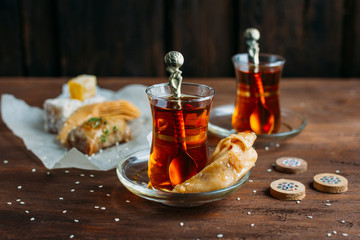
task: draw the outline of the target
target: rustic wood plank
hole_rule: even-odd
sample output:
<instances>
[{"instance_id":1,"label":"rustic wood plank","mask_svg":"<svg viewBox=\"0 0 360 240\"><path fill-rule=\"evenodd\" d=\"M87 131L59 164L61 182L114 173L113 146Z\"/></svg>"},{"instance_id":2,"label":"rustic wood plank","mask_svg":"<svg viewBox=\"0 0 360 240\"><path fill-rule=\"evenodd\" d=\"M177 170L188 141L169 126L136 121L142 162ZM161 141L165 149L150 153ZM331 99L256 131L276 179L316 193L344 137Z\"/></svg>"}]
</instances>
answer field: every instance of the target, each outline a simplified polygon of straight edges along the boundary
<instances>
[{"instance_id":1,"label":"rustic wood plank","mask_svg":"<svg viewBox=\"0 0 360 240\"><path fill-rule=\"evenodd\" d=\"M287 61L284 70L284 76L295 76L299 77L314 76L319 77L340 76L342 28L342 11L343 1L332 0L326 2L317 0L303 1L292 0L270 1L260 1L242 0L240 6L240 13L241 35L247 27L258 27L261 33L260 46L261 51L281 55L285 57ZM243 41L238 41L242 44L239 48L244 50L244 45Z\"/></svg>"},{"instance_id":2,"label":"rustic wood plank","mask_svg":"<svg viewBox=\"0 0 360 240\"><path fill-rule=\"evenodd\" d=\"M235 13L232 0L218 1L215 0L207 1L202 0L190 1L175 0L172 9L168 9L170 16L173 22L171 29L168 29L169 33L172 34L172 42L169 48L182 52L185 58L185 62L182 68L185 77L188 76L196 77L203 76L230 76L234 75L231 61L231 57L234 53L234 49L236 38L233 37L236 24L234 15Z\"/></svg>"},{"instance_id":3,"label":"rustic wood plank","mask_svg":"<svg viewBox=\"0 0 360 240\"><path fill-rule=\"evenodd\" d=\"M60 72L60 64L58 50L58 37L56 3L55 1L39 0L29 0L25 1L22 1L22 6L21 10L23 17L23 34L24 38L23 40L25 55L25 64L27 74L31 76L59 76Z\"/></svg>"},{"instance_id":4,"label":"rustic wood plank","mask_svg":"<svg viewBox=\"0 0 360 240\"><path fill-rule=\"evenodd\" d=\"M350 81L343 79L310 79L306 78L284 81L281 87L282 106L302 112L308 120L308 124L303 132L295 138L282 143L278 147L258 148L259 159L255 167L251 172L251 180L240 190L220 201L189 209L169 207L140 198L128 191L118 180L114 171L89 171L77 169L66 169L48 170L0 120L0 239L70 239L73 234L73 239L217 239L220 233L226 239L327 239L327 234L337 230L337 235L332 234L331 238L341 238L345 232L349 239L357 239L360 232L358 221L360 205L360 180L358 176L360 169L359 157L360 153L360 126L356 120L360 118L360 94L360 86L358 80ZM11 93L33 105L40 106L44 99L58 95L65 78L0 78L0 94ZM277 200L270 196L268 190L270 182L279 178L289 178L298 180L306 185L307 196L299 204ZM333 172L337 170L349 180L349 190L342 194L326 194L315 190L311 184L313 175L322 172ZM277 157L287 155L301 157L308 161L308 169L304 174L292 175L278 172L271 166ZM232 78L188 79L192 82L206 83L217 90L214 107L232 102L228 97L234 94L231 86L234 82ZM163 81L164 78L100 78L101 87L116 90L130 83L140 83L148 85ZM332 206L325 206L327 199ZM103 211L100 207L107 207Z\"/></svg>"},{"instance_id":5,"label":"rustic wood plank","mask_svg":"<svg viewBox=\"0 0 360 240\"><path fill-rule=\"evenodd\" d=\"M22 42L21 23L22 23L20 10L20 6L19 1L5 0L0 2L0 31L1 35L0 40L0 75L5 76L19 76L25 74L23 66L23 49Z\"/></svg>"},{"instance_id":6,"label":"rustic wood plank","mask_svg":"<svg viewBox=\"0 0 360 240\"><path fill-rule=\"evenodd\" d=\"M109 76L113 75L130 76L152 76L164 74L163 59L164 50L163 33L163 0L149 1L143 1L139 0L133 1L93 1L58 1L62 73L64 75L75 75L85 73Z\"/></svg>"}]
</instances>

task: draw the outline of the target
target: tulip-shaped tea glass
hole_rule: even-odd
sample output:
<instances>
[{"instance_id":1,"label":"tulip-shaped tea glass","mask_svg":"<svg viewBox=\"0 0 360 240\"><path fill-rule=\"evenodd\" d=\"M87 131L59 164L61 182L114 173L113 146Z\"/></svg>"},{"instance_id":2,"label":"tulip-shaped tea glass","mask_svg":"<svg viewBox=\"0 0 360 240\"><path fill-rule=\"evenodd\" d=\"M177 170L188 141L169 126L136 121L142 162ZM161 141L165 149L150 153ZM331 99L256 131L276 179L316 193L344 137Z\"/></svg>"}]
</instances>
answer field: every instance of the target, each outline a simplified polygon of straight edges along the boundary
<instances>
[{"instance_id":1,"label":"tulip-shaped tea glass","mask_svg":"<svg viewBox=\"0 0 360 240\"><path fill-rule=\"evenodd\" d=\"M177 179L185 179L195 174L204 168L208 159L208 150L207 135L209 116L212 103L215 92L212 88L204 85L189 83L182 83L181 88L182 96L178 99L174 98L172 90L168 83L164 83L151 86L146 89L152 112L153 125L152 136L152 143L148 167L148 174L151 187L162 190L172 190L175 185L179 183ZM186 173L191 174L188 176L180 176Z\"/></svg>"},{"instance_id":2,"label":"tulip-shaped tea glass","mask_svg":"<svg viewBox=\"0 0 360 240\"><path fill-rule=\"evenodd\" d=\"M232 59L235 70L237 82L237 87L235 109L232 118L232 125L235 130L239 132L244 131L252 131L258 134L270 134L275 133L279 130L281 122L280 116L279 91L279 84L283 67L285 62L284 58L280 56L268 54L259 54L259 64L255 64L250 61L250 56L246 53L234 55Z\"/></svg>"}]
</instances>

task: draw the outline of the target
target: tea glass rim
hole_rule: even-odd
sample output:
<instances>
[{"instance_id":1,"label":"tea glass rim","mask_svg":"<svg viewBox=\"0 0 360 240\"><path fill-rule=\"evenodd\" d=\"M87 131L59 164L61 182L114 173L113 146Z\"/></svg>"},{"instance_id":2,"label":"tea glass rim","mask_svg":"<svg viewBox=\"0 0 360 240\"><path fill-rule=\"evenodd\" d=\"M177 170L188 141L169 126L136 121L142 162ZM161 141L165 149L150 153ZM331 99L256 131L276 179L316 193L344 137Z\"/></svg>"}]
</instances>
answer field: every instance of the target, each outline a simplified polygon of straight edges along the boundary
<instances>
[{"instance_id":1,"label":"tea glass rim","mask_svg":"<svg viewBox=\"0 0 360 240\"><path fill-rule=\"evenodd\" d=\"M271 67L275 67L284 65L286 60L285 58L279 55L273 54L264 53L260 53L259 56L260 60L259 65L264 66ZM231 59L232 59L233 64L238 65L242 65L255 66L255 64L251 62L249 62L248 57L246 58L247 60L245 61L241 60L241 57L250 56L249 55L248 53L237 53L239 54L235 54ZM266 57L270 59L274 58L276 60L272 61L261 61L261 59L262 57Z\"/></svg>"},{"instance_id":2,"label":"tea glass rim","mask_svg":"<svg viewBox=\"0 0 360 240\"><path fill-rule=\"evenodd\" d=\"M211 87L203 84L192 83L184 82L186 83L182 83L181 86L193 86L200 87L208 89L210 94L209 94L205 96L197 96L200 98L182 99L169 99L169 95L165 96L158 96L151 93L150 92L152 89L165 86L170 88L172 87L168 84L170 83L161 83L152 85L146 88L145 93L146 91L147 96L151 98L152 99L160 99L165 100L169 102L178 102L179 100L182 102L188 103L193 102L200 102L212 99L213 98L215 94L215 90Z\"/></svg>"}]
</instances>

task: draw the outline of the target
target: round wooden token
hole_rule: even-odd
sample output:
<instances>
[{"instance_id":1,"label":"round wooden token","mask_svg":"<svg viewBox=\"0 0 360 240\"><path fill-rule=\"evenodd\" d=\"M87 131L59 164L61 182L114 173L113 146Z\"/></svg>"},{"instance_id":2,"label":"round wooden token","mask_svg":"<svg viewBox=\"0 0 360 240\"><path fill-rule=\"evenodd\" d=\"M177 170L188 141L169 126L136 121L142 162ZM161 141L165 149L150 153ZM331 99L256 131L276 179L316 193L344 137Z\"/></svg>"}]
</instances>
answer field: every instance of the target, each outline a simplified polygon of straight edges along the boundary
<instances>
[{"instance_id":1,"label":"round wooden token","mask_svg":"<svg viewBox=\"0 0 360 240\"><path fill-rule=\"evenodd\" d=\"M275 166L277 170L283 172L287 173L298 174L306 171L307 169L307 162L304 160L300 158L294 157L281 157L276 160L276 164Z\"/></svg>"},{"instance_id":2,"label":"round wooden token","mask_svg":"<svg viewBox=\"0 0 360 240\"><path fill-rule=\"evenodd\" d=\"M302 200L305 196L305 186L300 182L294 180L284 179L280 179L273 181L270 185L270 194L274 197L281 200Z\"/></svg>"},{"instance_id":3,"label":"round wooden token","mask_svg":"<svg viewBox=\"0 0 360 240\"><path fill-rule=\"evenodd\" d=\"M328 193L342 193L348 190L348 182L346 178L340 175L331 173L322 173L314 176L313 187L320 191Z\"/></svg>"}]
</instances>

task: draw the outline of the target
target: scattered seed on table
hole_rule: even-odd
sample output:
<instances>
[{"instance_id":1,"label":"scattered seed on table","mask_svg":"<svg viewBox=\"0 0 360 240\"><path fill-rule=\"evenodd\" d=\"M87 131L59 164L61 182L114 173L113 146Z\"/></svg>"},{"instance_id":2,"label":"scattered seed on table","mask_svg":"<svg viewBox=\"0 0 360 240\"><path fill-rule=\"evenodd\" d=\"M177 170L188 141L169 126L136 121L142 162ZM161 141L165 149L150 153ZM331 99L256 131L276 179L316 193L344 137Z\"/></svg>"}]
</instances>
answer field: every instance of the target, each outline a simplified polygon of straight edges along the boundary
<instances>
[{"instance_id":1,"label":"scattered seed on table","mask_svg":"<svg viewBox=\"0 0 360 240\"><path fill-rule=\"evenodd\" d=\"M101 210L105 210L107 208L105 207L101 207Z\"/></svg>"},{"instance_id":2,"label":"scattered seed on table","mask_svg":"<svg viewBox=\"0 0 360 240\"><path fill-rule=\"evenodd\" d=\"M306 216L310 219L314 218L311 216L310 216Z\"/></svg>"},{"instance_id":3,"label":"scattered seed on table","mask_svg":"<svg viewBox=\"0 0 360 240\"><path fill-rule=\"evenodd\" d=\"M345 220L341 220L341 223L345 223Z\"/></svg>"},{"instance_id":4,"label":"scattered seed on table","mask_svg":"<svg viewBox=\"0 0 360 240\"><path fill-rule=\"evenodd\" d=\"M22 186L20 185L16 188L21 189L22 189Z\"/></svg>"},{"instance_id":5,"label":"scattered seed on table","mask_svg":"<svg viewBox=\"0 0 360 240\"><path fill-rule=\"evenodd\" d=\"M335 230L331 232L335 235L337 234L337 231L336 232Z\"/></svg>"},{"instance_id":6,"label":"scattered seed on table","mask_svg":"<svg viewBox=\"0 0 360 240\"><path fill-rule=\"evenodd\" d=\"M184 223L182 222L180 222L180 226L184 226Z\"/></svg>"},{"instance_id":7,"label":"scattered seed on table","mask_svg":"<svg viewBox=\"0 0 360 240\"><path fill-rule=\"evenodd\" d=\"M69 170L65 170L65 173L68 174L69 172Z\"/></svg>"},{"instance_id":8,"label":"scattered seed on table","mask_svg":"<svg viewBox=\"0 0 360 240\"><path fill-rule=\"evenodd\" d=\"M340 171L338 170L336 170L335 173L340 173Z\"/></svg>"},{"instance_id":9,"label":"scattered seed on table","mask_svg":"<svg viewBox=\"0 0 360 240\"><path fill-rule=\"evenodd\" d=\"M98 188L103 188L103 185L99 185Z\"/></svg>"},{"instance_id":10,"label":"scattered seed on table","mask_svg":"<svg viewBox=\"0 0 360 240\"><path fill-rule=\"evenodd\" d=\"M267 169L267 172L271 172L273 170L271 169Z\"/></svg>"},{"instance_id":11,"label":"scattered seed on table","mask_svg":"<svg viewBox=\"0 0 360 240\"><path fill-rule=\"evenodd\" d=\"M249 215L252 213L250 211L246 213Z\"/></svg>"},{"instance_id":12,"label":"scattered seed on table","mask_svg":"<svg viewBox=\"0 0 360 240\"><path fill-rule=\"evenodd\" d=\"M79 222L79 220L78 219L74 219L74 222Z\"/></svg>"},{"instance_id":13,"label":"scattered seed on table","mask_svg":"<svg viewBox=\"0 0 360 240\"><path fill-rule=\"evenodd\" d=\"M79 184L81 182L77 181L76 180L75 184Z\"/></svg>"},{"instance_id":14,"label":"scattered seed on table","mask_svg":"<svg viewBox=\"0 0 360 240\"><path fill-rule=\"evenodd\" d=\"M252 227L254 227L256 225L253 223L249 225Z\"/></svg>"},{"instance_id":15,"label":"scattered seed on table","mask_svg":"<svg viewBox=\"0 0 360 240\"><path fill-rule=\"evenodd\" d=\"M130 200L126 200L127 203L130 203Z\"/></svg>"},{"instance_id":16,"label":"scattered seed on table","mask_svg":"<svg viewBox=\"0 0 360 240\"><path fill-rule=\"evenodd\" d=\"M84 177L86 175L84 174L80 174L81 177Z\"/></svg>"},{"instance_id":17,"label":"scattered seed on table","mask_svg":"<svg viewBox=\"0 0 360 240\"><path fill-rule=\"evenodd\" d=\"M6 164L8 163L8 160L4 160L3 163Z\"/></svg>"},{"instance_id":18,"label":"scattered seed on table","mask_svg":"<svg viewBox=\"0 0 360 240\"><path fill-rule=\"evenodd\" d=\"M17 202L20 202L22 200L20 199L16 199Z\"/></svg>"},{"instance_id":19,"label":"scattered seed on table","mask_svg":"<svg viewBox=\"0 0 360 240\"><path fill-rule=\"evenodd\" d=\"M36 172L36 171L35 167L33 170L32 168L32 172Z\"/></svg>"},{"instance_id":20,"label":"scattered seed on table","mask_svg":"<svg viewBox=\"0 0 360 240\"><path fill-rule=\"evenodd\" d=\"M71 189L71 192L74 192L75 190L76 189Z\"/></svg>"},{"instance_id":21,"label":"scattered seed on table","mask_svg":"<svg viewBox=\"0 0 360 240\"><path fill-rule=\"evenodd\" d=\"M324 205L328 206L331 206L331 203L327 203Z\"/></svg>"},{"instance_id":22,"label":"scattered seed on table","mask_svg":"<svg viewBox=\"0 0 360 240\"><path fill-rule=\"evenodd\" d=\"M12 202L7 202L8 205L12 205Z\"/></svg>"},{"instance_id":23,"label":"scattered seed on table","mask_svg":"<svg viewBox=\"0 0 360 240\"><path fill-rule=\"evenodd\" d=\"M117 222L121 219L118 218L113 219Z\"/></svg>"},{"instance_id":24,"label":"scattered seed on table","mask_svg":"<svg viewBox=\"0 0 360 240\"><path fill-rule=\"evenodd\" d=\"M344 236L348 236L348 234L346 233L341 234Z\"/></svg>"},{"instance_id":25,"label":"scattered seed on table","mask_svg":"<svg viewBox=\"0 0 360 240\"><path fill-rule=\"evenodd\" d=\"M110 197L110 194L105 194L109 197Z\"/></svg>"},{"instance_id":26,"label":"scattered seed on table","mask_svg":"<svg viewBox=\"0 0 360 240\"><path fill-rule=\"evenodd\" d=\"M94 206L95 209L98 209L100 207L98 206Z\"/></svg>"},{"instance_id":27,"label":"scattered seed on table","mask_svg":"<svg viewBox=\"0 0 360 240\"><path fill-rule=\"evenodd\" d=\"M59 197L59 200L63 200L64 198L63 197Z\"/></svg>"},{"instance_id":28,"label":"scattered seed on table","mask_svg":"<svg viewBox=\"0 0 360 240\"><path fill-rule=\"evenodd\" d=\"M29 219L31 220L29 221L34 221L36 219L33 217Z\"/></svg>"},{"instance_id":29,"label":"scattered seed on table","mask_svg":"<svg viewBox=\"0 0 360 240\"><path fill-rule=\"evenodd\" d=\"M277 144L275 145L277 148L281 146L280 145L279 143L275 143Z\"/></svg>"},{"instance_id":30,"label":"scattered seed on table","mask_svg":"<svg viewBox=\"0 0 360 240\"><path fill-rule=\"evenodd\" d=\"M63 210L62 212L64 215L67 211L68 210Z\"/></svg>"},{"instance_id":31,"label":"scattered seed on table","mask_svg":"<svg viewBox=\"0 0 360 240\"><path fill-rule=\"evenodd\" d=\"M253 180L251 179L249 180L247 181L249 182L253 182Z\"/></svg>"},{"instance_id":32,"label":"scattered seed on table","mask_svg":"<svg viewBox=\"0 0 360 240\"><path fill-rule=\"evenodd\" d=\"M70 237L70 239L74 238L74 235L70 235L69 239Z\"/></svg>"},{"instance_id":33,"label":"scattered seed on table","mask_svg":"<svg viewBox=\"0 0 360 240\"><path fill-rule=\"evenodd\" d=\"M92 178L96 176L94 174L90 174L90 178L91 176Z\"/></svg>"},{"instance_id":34,"label":"scattered seed on table","mask_svg":"<svg viewBox=\"0 0 360 240\"><path fill-rule=\"evenodd\" d=\"M298 200L297 199L296 204L298 204L302 201Z\"/></svg>"},{"instance_id":35,"label":"scattered seed on table","mask_svg":"<svg viewBox=\"0 0 360 240\"><path fill-rule=\"evenodd\" d=\"M253 189L253 193L256 193L258 191L254 190Z\"/></svg>"},{"instance_id":36,"label":"scattered seed on table","mask_svg":"<svg viewBox=\"0 0 360 240\"><path fill-rule=\"evenodd\" d=\"M23 205L26 203L22 201L19 203Z\"/></svg>"},{"instance_id":37,"label":"scattered seed on table","mask_svg":"<svg viewBox=\"0 0 360 240\"><path fill-rule=\"evenodd\" d=\"M327 236L330 237L333 235L331 233L327 233Z\"/></svg>"},{"instance_id":38,"label":"scattered seed on table","mask_svg":"<svg viewBox=\"0 0 360 240\"><path fill-rule=\"evenodd\" d=\"M25 210L25 213L29 214L29 211L27 210Z\"/></svg>"},{"instance_id":39,"label":"scattered seed on table","mask_svg":"<svg viewBox=\"0 0 360 240\"><path fill-rule=\"evenodd\" d=\"M269 147L267 145L265 148L265 151L268 151L269 149Z\"/></svg>"},{"instance_id":40,"label":"scattered seed on table","mask_svg":"<svg viewBox=\"0 0 360 240\"><path fill-rule=\"evenodd\" d=\"M240 201L240 197L238 197L237 200Z\"/></svg>"},{"instance_id":41,"label":"scattered seed on table","mask_svg":"<svg viewBox=\"0 0 360 240\"><path fill-rule=\"evenodd\" d=\"M223 234L218 234L217 236L218 238L222 238L223 236Z\"/></svg>"},{"instance_id":42,"label":"scattered seed on table","mask_svg":"<svg viewBox=\"0 0 360 240\"><path fill-rule=\"evenodd\" d=\"M48 170L47 175L50 175L50 172Z\"/></svg>"}]
</instances>

